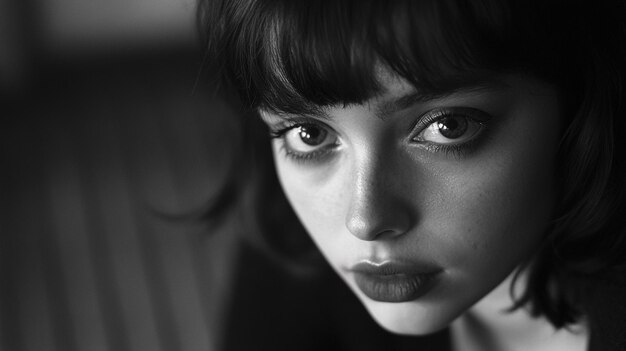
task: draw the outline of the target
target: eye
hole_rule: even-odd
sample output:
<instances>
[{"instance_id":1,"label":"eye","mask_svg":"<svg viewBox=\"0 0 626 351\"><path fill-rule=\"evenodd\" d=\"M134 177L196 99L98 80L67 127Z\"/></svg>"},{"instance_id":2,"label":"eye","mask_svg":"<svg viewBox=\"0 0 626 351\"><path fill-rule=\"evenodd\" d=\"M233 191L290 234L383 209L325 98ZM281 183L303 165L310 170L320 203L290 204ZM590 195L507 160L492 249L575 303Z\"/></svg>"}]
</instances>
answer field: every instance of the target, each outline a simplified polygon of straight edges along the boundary
<instances>
[{"instance_id":1,"label":"eye","mask_svg":"<svg viewBox=\"0 0 626 351\"><path fill-rule=\"evenodd\" d=\"M301 124L303 125L298 125L290 129L284 133L284 138L287 148L291 151L299 153L310 153L325 147L336 143L336 137L330 135L331 133L325 128L312 124Z\"/></svg>"},{"instance_id":2,"label":"eye","mask_svg":"<svg viewBox=\"0 0 626 351\"><path fill-rule=\"evenodd\" d=\"M474 139L480 134L484 127L484 123L490 118L486 113L475 109L467 108L455 108L451 109L443 109L431 111L424 116L419 123L421 130L418 135L412 138L413 141L432 144L443 145L462 145Z\"/></svg>"},{"instance_id":3,"label":"eye","mask_svg":"<svg viewBox=\"0 0 626 351\"><path fill-rule=\"evenodd\" d=\"M276 130L271 132L271 136L281 142L281 148L286 156L296 161L321 161L326 156L330 155L336 148L339 144L339 139L335 131L331 128L318 122L310 122L310 121L296 122L292 121Z\"/></svg>"},{"instance_id":4,"label":"eye","mask_svg":"<svg viewBox=\"0 0 626 351\"><path fill-rule=\"evenodd\" d=\"M482 125L463 116L451 116L447 117L444 117L432 123L418 135L419 141L426 141L439 144L460 144L471 139L481 130Z\"/></svg>"}]
</instances>

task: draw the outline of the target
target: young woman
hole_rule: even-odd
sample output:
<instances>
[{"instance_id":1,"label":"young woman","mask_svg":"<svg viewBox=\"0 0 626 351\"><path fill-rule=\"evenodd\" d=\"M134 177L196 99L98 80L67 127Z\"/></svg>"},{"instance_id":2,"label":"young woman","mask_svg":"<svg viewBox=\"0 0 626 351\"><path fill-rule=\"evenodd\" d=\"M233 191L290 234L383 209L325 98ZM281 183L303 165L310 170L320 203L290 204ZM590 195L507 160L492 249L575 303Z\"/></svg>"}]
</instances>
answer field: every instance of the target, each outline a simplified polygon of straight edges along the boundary
<instances>
[{"instance_id":1,"label":"young woman","mask_svg":"<svg viewBox=\"0 0 626 351\"><path fill-rule=\"evenodd\" d=\"M269 129L276 173L290 205L325 258L381 327L398 334L426 335L449 327L452 350L626 350L626 301L621 296L624 291L625 232L622 217L625 209L625 98L626 58L625 5L622 1L456 0L311 0L230 0L205 2L199 9L208 34L210 62L224 95L264 122ZM289 221L290 212L268 205L273 195L271 167L241 161L233 189L252 189L254 209L265 223ZM251 133L244 140L257 144Z\"/></svg>"}]
</instances>

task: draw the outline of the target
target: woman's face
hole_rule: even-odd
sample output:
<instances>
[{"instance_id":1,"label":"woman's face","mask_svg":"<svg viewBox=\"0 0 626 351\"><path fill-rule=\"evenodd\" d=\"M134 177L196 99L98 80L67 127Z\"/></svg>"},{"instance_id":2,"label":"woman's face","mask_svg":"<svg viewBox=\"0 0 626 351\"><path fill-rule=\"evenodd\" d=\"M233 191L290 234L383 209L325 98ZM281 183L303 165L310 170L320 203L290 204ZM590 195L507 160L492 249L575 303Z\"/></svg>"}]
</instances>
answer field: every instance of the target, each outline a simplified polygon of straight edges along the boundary
<instances>
[{"instance_id":1,"label":"woman's face","mask_svg":"<svg viewBox=\"0 0 626 351\"><path fill-rule=\"evenodd\" d=\"M504 76L437 96L422 94L403 80L387 74L380 74L385 89L381 95L358 105L328 107L311 116L279 115L261 111L261 115L274 134L273 146L278 174L285 193L300 219L327 260L358 297L381 326L393 332L405 334L427 334L443 328L489 292L535 251L551 217L555 196L555 158L559 135L559 110L556 91L549 85L526 76L514 75Z\"/></svg>"}]
</instances>

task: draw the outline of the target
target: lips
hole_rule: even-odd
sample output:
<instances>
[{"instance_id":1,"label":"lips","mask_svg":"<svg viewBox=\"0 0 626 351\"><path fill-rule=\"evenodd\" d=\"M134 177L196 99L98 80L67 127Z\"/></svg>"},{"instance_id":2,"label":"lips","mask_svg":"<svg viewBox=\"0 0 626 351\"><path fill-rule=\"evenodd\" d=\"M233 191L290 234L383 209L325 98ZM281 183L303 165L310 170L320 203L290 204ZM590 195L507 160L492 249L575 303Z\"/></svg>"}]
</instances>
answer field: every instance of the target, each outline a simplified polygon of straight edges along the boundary
<instances>
[{"instance_id":1,"label":"lips","mask_svg":"<svg viewBox=\"0 0 626 351\"><path fill-rule=\"evenodd\" d=\"M441 269L418 263L401 263L385 262L381 264L377 264L370 261L364 261L359 263L351 268L355 281L359 289L369 298L375 301L396 303L416 300L427 293L435 284Z\"/></svg>"}]
</instances>

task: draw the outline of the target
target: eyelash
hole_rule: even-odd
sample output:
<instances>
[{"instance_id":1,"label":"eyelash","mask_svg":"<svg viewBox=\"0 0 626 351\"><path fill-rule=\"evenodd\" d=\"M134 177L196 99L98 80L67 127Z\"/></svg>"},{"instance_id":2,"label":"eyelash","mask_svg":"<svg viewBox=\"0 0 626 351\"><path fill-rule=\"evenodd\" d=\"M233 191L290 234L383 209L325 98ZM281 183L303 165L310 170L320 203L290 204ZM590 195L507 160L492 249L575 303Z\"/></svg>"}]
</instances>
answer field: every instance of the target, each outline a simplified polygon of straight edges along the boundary
<instances>
[{"instance_id":1,"label":"eyelash","mask_svg":"<svg viewBox=\"0 0 626 351\"><path fill-rule=\"evenodd\" d=\"M471 153L477 146L476 139L473 139L465 143L456 145L445 145L431 144L426 146L429 152L436 153L443 153L447 157L453 157L458 160Z\"/></svg>"}]
</instances>

